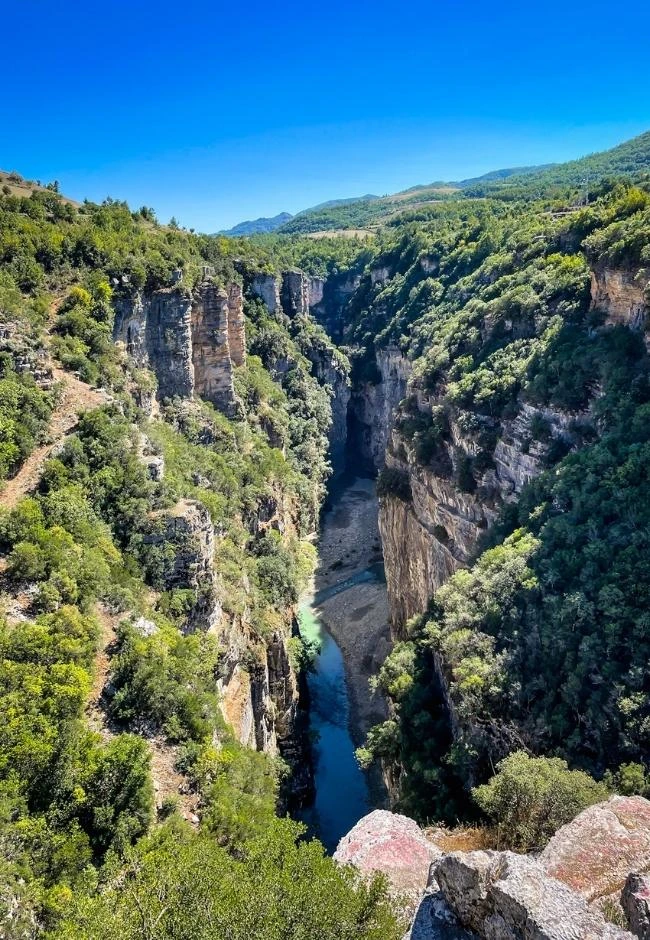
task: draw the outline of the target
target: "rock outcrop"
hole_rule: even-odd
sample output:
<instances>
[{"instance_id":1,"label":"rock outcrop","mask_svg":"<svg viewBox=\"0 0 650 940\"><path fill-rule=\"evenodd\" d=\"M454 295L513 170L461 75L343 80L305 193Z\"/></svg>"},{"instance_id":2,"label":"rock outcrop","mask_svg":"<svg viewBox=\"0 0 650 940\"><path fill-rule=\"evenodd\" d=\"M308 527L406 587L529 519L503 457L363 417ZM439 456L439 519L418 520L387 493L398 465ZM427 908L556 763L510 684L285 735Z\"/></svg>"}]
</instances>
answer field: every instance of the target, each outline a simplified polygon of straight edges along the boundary
<instances>
[{"instance_id":1,"label":"rock outcrop","mask_svg":"<svg viewBox=\"0 0 650 940\"><path fill-rule=\"evenodd\" d=\"M442 854L438 848L426 838L419 826L411 818L383 810L376 810L359 821L356 826L340 841L333 858L341 864L351 864L366 876L380 872L386 876L393 892L400 896L406 895L411 901L419 901L428 884L430 865Z\"/></svg>"},{"instance_id":2,"label":"rock outcrop","mask_svg":"<svg viewBox=\"0 0 650 940\"><path fill-rule=\"evenodd\" d=\"M584 898L560 881L549 876L539 862L529 857L508 852L476 851L468 853L453 853L443 856L433 867L433 874L447 903L463 925L487 940L504 940L518 938L522 940L586 940L631 938L631 934L607 922L599 911L589 908Z\"/></svg>"},{"instance_id":3,"label":"rock outcrop","mask_svg":"<svg viewBox=\"0 0 650 940\"><path fill-rule=\"evenodd\" d=\"M185 625L186 632L215 630L221 622L222 609L217 596L216 577L213 563L215 543L212 522L208 511L201 503L191 500L182 500L171 509L154 514L150 521L150 531L144 538L144 543L160 553L156 558L157 577L163 582L165 590L180 589L194 591L195 599Z\"/></svg>"},{"instance_id":4,"label":"rock outcrop","mask_svg":"<svg viewBox=\"0 0 650 940\"><path fill-rule=\"evenodd\" d=\"M650 878L646 875L642 875L634 872L629 874L622 893L621 902L623 910L627 918L631 930L641 940L650 940Z\"/></svg>"},{"instance_id":5,"label":"rock outcrop","mask_svg":"<svg viewBox=\"0 0 650 940\"><path fill-rule=\"evenodd\" d=\"M246 345L245 320L243 302L243 292L240 284L233 282L228 287L228 335L230 356L233 366L243 366L246 361Z\"/></svg>"},{"instance_id":6,"label":"rock outcrop","mask_svg":"<svg viewBox=\"0 0 650 940\"><path fill-rule=\"evenodd\" d=\"M188 291L180 287L159 290L149 294L137 294L126 300L119 300L115 303L116 313L113 339L124 344L129 355L140 368L151 368L157 378L158 394L159 399L174 397L191 398L194 391L194 370L192 360L192 335L191 326L192 298Z\"/></svg>"},{"instance_id":7,"label":"rock outcrop","mask_svg":"<svg viewBox=\"0 0 650 940\"><path fill-rule=\"evenodd\" d=\"M613 796L608 801L588 807L571 822L559 829L541 854L540 861L549 875L563 881L589 901L621 891L630 871L642 871L650 867L650 801L638 796Z\"/></svg>"},{"instance_id":8,"label":"rock outcrop","mask_svg":"<svg viewBox=\"0 0 650 940\"><path fill-rule=\"evenodd\" d=\"M387 444L392 430L394 414L398 404L406 394L407 384L411 371L411 364L396 346L377 351L376 361L379 379L377 383L365 382L355 388L351 404L352 412L352 428L355 450L369 470L380 470L385 464Z\"/></svg>"},{"instance_id":9,"label":"rock outcrop","mask_svg":"<svg viewBox=\"0 0 650 940\"><path fill-rule=\"evenodd\" d=\"M271 314L281 313L280 279L277 275L265 274L255 274L250 281L250 289L252 293L263 301Z\"/></svg>"},{"instance_id":10,"label":"rock outcrop","mask_svg":"<svg viewBox=\"0 0 650 940\"><path fill-rule=\"evenodd\" d=\"M372 432L372 424L366 426L378 453L384 445L385 464L408 482L408 492L397 495L386 493L380 502L380 524L393 629L398 636L409 618L424 611L432 595L454 572L468 563L482 534L491 526L503 505L517 497L525 485L543 470L547 445L535 440L531 430L536 424L544 426L546 440L561 440L564 446L571 448L582 424L590 421L589 412L571 414L521 403L517 416L497 422L486 420L470 433L465 429L475 417L461 412L447 416L448 432L438 443L434 459L428 462L419 460L415 444L398 428L403 412L398 408L386 438ZM436 403L415 394L410 396L408 407L429 410ZM481 439L490 441L490 452L482 454ZM467 467L472 467L467 483L462 479ZM405 394L403 385L395 394ZM407 411L404 417L407 423L411 416Z\"/></svg>"},{"instance_id":11,"label":"rock outcrop","mask_svg":"<svg viewBox=\"0 0 650 940\"><path fill-rule=\"evenodd\" d=\"M211 280L205 280L191 293L181 285L116 301L115 342L121 342L138 367L150 369L156 377L158 399L178 397L190 399L196 395L210 401L227 415L236 416L240 410L233 386L233 368L244 363L246 353L245 328L241 287L233 282L226 292Z\"/></svg>"},{"instance_id":12,"label":"rock outcrop","mask_svg":"<svg viewBox=\"0 0 650 940\"><path fill-rule=\"evenodd\" d=\"M231 303L229 294L215 285L206 282L198 293L191 310L191 330L192 360L194 375L194 390L198 396L212 402L217 408L230 417L235 416L239 411L234 389L233 374L234 361L231 355L230 340L231 327L230 318ZM234 324L231 331L235 334L237 328Z\"/></svg>"},{"instance_id":13,"label":"rock outcrop","mask_svg":"<svg viewBox=\"0 0 650 940\"><path fill-rule=\"evenodd\" d=\"M604 267L591 271L591 308L606 313L606 325L623 325L632 329L645 332L650 311L650 300L648 292L650 285L650 278L647 270L634 271Z\"/></svg>"},{"instance_id":14,"label":"rock outcrop","mask_svg":"<svg viewBox=\"0 0 650 940\"><path fill-rule=\"evenodd\" d=\"M558 831L542 854L536 858L507 851L444 852L439 832L424 833L414 821L405 816L377 810L362 819L340 842L333 858L341 864L352 864L367 878L378 872L386 876L392 894L404 902L403 909L412 922L407 940L460 940L464 938L485 938L489 940L584 940L632 938L630 933L606 921L599 902L606 897L612 909L619 908L619 916L626 915L631 929L642 940L650 940L650 877L637 873L650 867L647 836L650 802L640 797L615 797L587 809Z\"/></svg>"},{"instance_id":15,"label":"rock outcrop","mask_svg":"<svg viewBox=\"0 0 650 940\"><path fill-rule=\"evenodd\" d=\"M314 284L311 291L311 312L315 320L323 327L335 343L340 344L344 341L344 331L347 324L346 309L347 302L361 284L361 276L354 271L330 273L326 279L312 279L322 281L322 290Z\"/></svg>"},{"instance_id":16,"label":"rock outcrop","mask_svg":"<svg viewBox=\"0 0 650 940\"><path fill-rule=\"evenodd\" d=\"M223 714L240 743L251 748L281 757L291 770L288 793L282 795L295 806L305 805L312 798L313 790L308 733L308 717L302 701L300 683L290 662L288 641L292 629L276 629L264 643L254 635L250 624L243 620L239 619L230 623L222 622L218 637L224 650L218 683L220 706Z\"/></svg>"}]
</instances>

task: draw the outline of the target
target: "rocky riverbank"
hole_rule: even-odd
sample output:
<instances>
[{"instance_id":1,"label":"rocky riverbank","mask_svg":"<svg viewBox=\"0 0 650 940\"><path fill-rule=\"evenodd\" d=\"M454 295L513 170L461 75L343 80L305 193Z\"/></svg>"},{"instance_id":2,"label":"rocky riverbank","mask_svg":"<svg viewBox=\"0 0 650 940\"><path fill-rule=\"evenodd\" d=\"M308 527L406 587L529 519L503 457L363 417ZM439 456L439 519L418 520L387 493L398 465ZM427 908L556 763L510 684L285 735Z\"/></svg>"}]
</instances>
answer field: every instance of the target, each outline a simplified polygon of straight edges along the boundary
<instances>
[{"instance_id":1,"label":"rocky riverbank","mask_svg":"<svg viewBox=\"0 0 650 940\"><path fill-rule=\"evenodd\" d=\"M338 644L344 657L350 702L350 730L355 744L360 745L370 727L387 716L385 703L378 694L371 694L368 679L377 673L390 649L390 637L386 586L383 577L382 558L377 519L378 515L376 489L374 479L344 479L330 496L330 508L325 515L319 546L319 565L315 580L316 604L323 623Z\"/></svg>"}]
</instances>

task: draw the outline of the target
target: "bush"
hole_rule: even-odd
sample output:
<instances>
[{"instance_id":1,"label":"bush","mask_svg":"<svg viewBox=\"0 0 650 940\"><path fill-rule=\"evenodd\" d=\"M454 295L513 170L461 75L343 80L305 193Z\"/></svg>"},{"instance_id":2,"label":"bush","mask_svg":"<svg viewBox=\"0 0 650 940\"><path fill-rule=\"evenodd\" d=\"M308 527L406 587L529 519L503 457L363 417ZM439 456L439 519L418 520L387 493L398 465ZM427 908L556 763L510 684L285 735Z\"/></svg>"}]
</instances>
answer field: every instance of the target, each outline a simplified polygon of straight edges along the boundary
<instances>
[{"instance_id":1,"label":"bush","mask_svg":"<svg viewBox=\"0 0 650 940\"><path fill-rule=\"evenodd\" d=\"M384 497L393 496L407 503L412 501L412 495L409 474L405 471L398 468L390 467L384 467L379 474L377 482L377 493L380 498Z\"/></svg>"},{"instance_id":2,"label":"bush","mask_svg":"<svg viewBox=\"0 0 650 940\"><path fill-rule=\"evenodd\" d=\"M597 782L583 771L570 771L565 760L544 757L532 758L522 751L516 751L497 764L497 774L486 784L471 791L476 802L497 827L499 846L525 852L541 849L559 828L570 821L585 808L608 797L609 792L606 786Z\"/></svg>"},{"instance_id":3,"label":"bush","mask_svg":"<svg viewBox=\"0 0 650 940\"><path fill-rule=\"evenodd\" d=\"M209 836L192 837L186 826L174 819L136 849L124 879L111 879L103 891L90 898L79 893L66 913L65 923L53 935L53 940L102 940L106 937L118 937L122 940L139 940L146 935L162 940L229 938L233 940L287 940L317 937L321 940L399 940L405 931L392 912L383 881L376 877L371 883L362 882L352 868L337 866L316 841L296 841L301 828L290 822L275 820L260 837L247 844L234 858ZM143 924L155 926L143 934Z\"/></svg>"}]
</instances>

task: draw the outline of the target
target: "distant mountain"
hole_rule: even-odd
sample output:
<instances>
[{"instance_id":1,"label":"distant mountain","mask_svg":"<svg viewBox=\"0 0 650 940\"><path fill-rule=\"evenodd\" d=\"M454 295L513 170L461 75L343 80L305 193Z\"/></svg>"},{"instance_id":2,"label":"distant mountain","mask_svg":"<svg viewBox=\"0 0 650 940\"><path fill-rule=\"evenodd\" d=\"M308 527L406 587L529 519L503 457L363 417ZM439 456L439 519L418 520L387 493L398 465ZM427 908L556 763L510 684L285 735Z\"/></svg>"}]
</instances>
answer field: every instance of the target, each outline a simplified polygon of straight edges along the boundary
<instances>
[{"instance_id":1,"label":"distant mountain","mask_svg":"<svg viewBox=\"0 0 650 940\"><path fill-rule=\"evenodd\" d=\"M448 199L501 198L535 199L543 195L547 198L564 198L576 187L593 187L606 177L623 176L633 179L650 171L650 131L609 150L568 162L497 169L476 177L453 182L440 181L424 185L418 185L392 195L376 196L368 194L364 196L330 200L299 212L293 216L283 214L274 218L242 223L224 234L245 235L278 230L280 234L306 234L344 231L372 231L389 223L407 210L417 210Z\"/></svg>"},{"instance_id":2,"label":"distant mountain","mask_svg":"<svg viewBox=\"0 0 650 940\"><path fill-rule=\"evenodd\" d=\"M560 194L562 190L577 186L592 186L608 177L625 176L632 179L650 171L650 132L646 132L609 150L591 154L576 160L532 168L524 173L516 173L506 177L490 179L486 177L473 181L465 181L462 188L470 196L497 195L512 194L523 197L541 193L547 195Z\"/></svg>"},{"instance_id":3,"label":"distant mountain","mask_svg":"<svg viewBox=\"0 0 650 940\"><path fill-rule=\"evenodd\" d=\"M539 165L499 169L489 172L477 177L465 179L449 185L465 188L477 183L504 180L510 177L525 176L555 167L558 164L550 163Z\"/></svg>"},{"instance_id":4,"label":"distant mountain","mask_svg":"<svg viewBox=\"0 0 650 940\"><path fill-rule=\"evenodd\" d=\"M338 207L345 206L364 201L370 201L379 199L380 197L371 194L367 194L363 196L329 200L303 210L296 214L297 217L307 213L315 212L327 209Z\"/></svg>"},{"instance_id":5,"label":"distant mountain","mask_svg":"<svg viewBox=\"0 0 650 940\"><path fill-rule=\"evenodd\" d=\"M255 220L244 221L227 230L222 230L218 234L234 237L248 236L255 234L263 234L275 231L294 217L288 212L283 212L273 217L261 217Z\"/></svg>"}]
</instances>

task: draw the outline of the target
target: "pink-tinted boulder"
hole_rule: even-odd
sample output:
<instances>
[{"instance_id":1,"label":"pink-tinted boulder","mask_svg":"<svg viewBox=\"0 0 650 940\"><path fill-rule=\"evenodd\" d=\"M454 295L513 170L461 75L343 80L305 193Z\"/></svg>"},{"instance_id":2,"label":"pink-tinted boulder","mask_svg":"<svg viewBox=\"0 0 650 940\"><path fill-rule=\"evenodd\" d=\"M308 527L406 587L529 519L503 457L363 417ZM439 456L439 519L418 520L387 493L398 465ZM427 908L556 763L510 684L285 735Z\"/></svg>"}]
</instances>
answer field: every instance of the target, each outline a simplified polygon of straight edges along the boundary
<instances>
[{"instance_id":1,"label":"pink-tinted boulder","mask_svg":"<svg viewBox=\"0 0 650 940\"><path fill-rule=\"evenodd\" d=\"M385 874L394 893L419 901L427 885L431 863L441 855L441 851L428 840L418 825L411 818L383 810L376 810L360 820L340 842L334 855L335 860L342 864L351 864L364 874L370 875L379 872Z\"/></svg>"},{"instance_id":2,"label":"pink-tinted boulder","mask_svg":"<svg viewBox=\"0 0 650 940\"><path fill-rule=\"evenodd\" d=\"M589 901L620 892L630 871L645 871L650 865L650 801L638 796L613 796L608 801L588 807L571 822L559 829L542 853L540 860L548 874L568 885Z\"/></svg>"}]
</instances>

